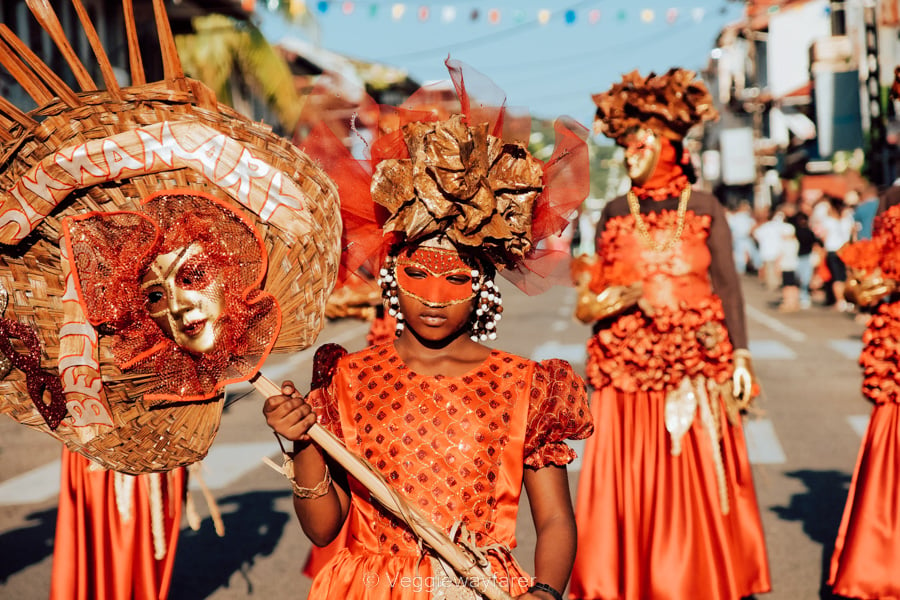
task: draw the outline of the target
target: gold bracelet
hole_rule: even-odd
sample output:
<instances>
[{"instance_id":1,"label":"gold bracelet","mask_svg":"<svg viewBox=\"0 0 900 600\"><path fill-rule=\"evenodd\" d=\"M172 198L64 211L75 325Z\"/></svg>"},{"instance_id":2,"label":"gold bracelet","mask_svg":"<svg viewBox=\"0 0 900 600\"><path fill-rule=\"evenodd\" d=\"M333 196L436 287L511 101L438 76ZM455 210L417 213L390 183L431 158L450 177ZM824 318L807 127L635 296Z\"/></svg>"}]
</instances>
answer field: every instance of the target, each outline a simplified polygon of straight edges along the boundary
<instances>
[{"instance_id":1,"label":"gold bracelet","mask_svg":"<svg viewBox=\"0 0 900 600\"><path fill-rule=\"evenodd\" d=\"M293 457L285 453L284 458L283 471L285 475L291 483L294 496L300 499L317 499L327 494L333 481L327 463L325 463L325 472L323 480L313 487L309 488L300 486L296 481L294 476L293 461Z\"/></svg>"}]
</instances>

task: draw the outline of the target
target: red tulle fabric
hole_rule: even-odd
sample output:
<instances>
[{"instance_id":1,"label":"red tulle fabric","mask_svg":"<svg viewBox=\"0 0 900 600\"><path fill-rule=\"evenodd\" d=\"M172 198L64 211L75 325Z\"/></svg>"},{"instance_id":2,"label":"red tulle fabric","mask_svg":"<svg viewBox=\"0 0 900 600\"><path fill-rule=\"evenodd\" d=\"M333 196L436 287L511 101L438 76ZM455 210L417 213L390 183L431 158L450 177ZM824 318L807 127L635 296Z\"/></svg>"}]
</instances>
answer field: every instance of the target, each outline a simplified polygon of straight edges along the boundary
<instances>
[{"instance_id":1,"label":"red tulle fabric","mask_svg":"<svg viewBox=\"0 0 900 600\"><path fill-rule=\"evenodd\" d=\"M120 368L134 374L148 376L143 396L150 402L199 401L215 397L227 384L248 379L256 373L274 345L281 323L280 311L274 297L260 289L266 269L267 255L261 238L250 222L216 198L194 190L173 190L152 195L143 201L142 212L89 213L68 219L62 229L72 252L71 258L79 299L90 323L113 331L111 349ZM164 332L150 315L140 281L154 257L197 243L202 249L202 261L196 268L215 275L224 293L225 307L218 323L219 339L213 351L201 354L183 348Z\"/></svg>"},{"instance_id":2,"label":"red tulle fabric","mask_svg":"<svg viewBox=\"0 0 900 600\"><path fill-rule=\"evenodd\" d=\"M681 164L677 162L675 148L666 137L658 136L661 142L660 156L656 167L649 180L640 186L632 186L632 190L639 199L663 200L672 197L678 197L684 189L691 184L684 173ZM683 156L686 161L687 155L686 151Z\"/></svg>"},{"instance_id":3,"label":"red tulle fabric","mask_svg":"<svg viewBox=\"0 0 900 600\"><path fill-rule=\"evenodd\" d=\"M383 235L381 228L387 216L373 203L369 187L375 166L382 160L408 158L408 151L401 128L406 122L442 120L460 110L469 124L488 122L490 134L508 141L526 142L530 128L514 124L507 117L505 95L488 78L460 62L448 59L446 63L458 100L450 103L439 86L428 86L415 93L400 107L381 106L367 111L368 127L374 131L374 139L368 143L368 159L360 161L353 157L332 123L320 121L300 145L305 152L316 159L337 184L341 200L341 211L344 224L342 261L339 285L356 272L377 273L389 248L400 240ZM571 216L589 192L589 162L586 142L588 130L573 120L562 118L555 123L556 142L552 156L543 166L543 190L535 203L532 218L532 242L536 246L543 240L562 231L568 224ZM568 275L568 253L537 249L515 269L506 269L500 272L526 293L540 293L552 285L571 285Z\"/></svg>"}]
</instances>

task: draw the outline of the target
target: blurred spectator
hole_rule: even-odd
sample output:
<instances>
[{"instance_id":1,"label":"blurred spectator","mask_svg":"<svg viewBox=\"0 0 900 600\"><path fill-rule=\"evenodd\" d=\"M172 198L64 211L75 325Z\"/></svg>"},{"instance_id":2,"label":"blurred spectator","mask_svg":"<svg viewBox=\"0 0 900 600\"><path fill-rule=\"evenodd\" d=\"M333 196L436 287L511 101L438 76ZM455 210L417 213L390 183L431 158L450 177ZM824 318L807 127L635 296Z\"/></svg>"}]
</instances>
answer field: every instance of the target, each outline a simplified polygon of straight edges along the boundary
<instances>
[{"instance_id":1,"label":"blurred spectator","mask_svg":"<svg viewBox=\"0 0 900 600\"><path fill-rule=\"evenodd\" d=\"M826 263L830 276L830 284L836 310L847 311L849 307L843 296L846 277L846 267L836 253L845 244L850 241L855 227L852 209L845 205L843 199L830 196L826 196L827 202L820 203L826 207L820 222L821 230L820 236L823 242Z\"/></svg>"},{"instance_id":2,"label":"blurred spectator","mask_svg":"<svg viewBox=\"0 0 900 600\"><path fill-rule=\"evenodd\" d=\"M770 220L758 226L753 232L753 236L757 241L759 249L759 255L762 265L763 280L767 289L772 292L779 288L781 276L778 266L778 262L781 251L781 243L786 231L793 232L793 227L785 222L785 213L778 209Z\"/></svg>"},{"instance_id":3,"label":"blurred spectator","mask_svg":"<svg viewBox=\"0 0 900 600\"><path fill-rule=\"evenodd\" d=\"M862 240L871 239L872 233L872 224L876 214L879 204L878 188L871 184L867 184L863 190L861 200L854 209L853 216L856 227L856 240Z\"/></svg>"},{"instance_id":4,"label":"blurred spectator","mask_svg":"<svg viewBox=\"0 0 900 600\"><path fill-rule=\"evenodd\" d=\"M800 301L797 271L799 260L799 243L793 226L786 222L782 234L778 264L782 277L782 300L779 308L779 312L797 312L800 308Z\"/></svg>"},{"instance_id":5,"label":"blurred spectator","mask_svg":"<svg viewBox=\"0 0 900 600\"><path fill-rule=\"evenodd\" d=\"M798 245L797 251L798 255L795 271L799 295L799 308L804 309L811 307L811 300L810 289L813 273L819 256L813 251L821 244L809 224L809 216L803 210L799 210L789 220L793 226Z\"/></svg>"},{"instance_id":6,"label":"blurred spectator","mask_svg":"<svg viewBox=\"0 0 900 600\"><path fill-rule=\"evenodd\" d=\"M752 232L756 225L756 221L751 212L751 208L748 202L742 201L734 211L727 211L726 216L732 236L734 258L738 274L746 273L748 266L755 272L759 270L760 266L759 253L752 236Z\"/></svg>"}]
</instances>

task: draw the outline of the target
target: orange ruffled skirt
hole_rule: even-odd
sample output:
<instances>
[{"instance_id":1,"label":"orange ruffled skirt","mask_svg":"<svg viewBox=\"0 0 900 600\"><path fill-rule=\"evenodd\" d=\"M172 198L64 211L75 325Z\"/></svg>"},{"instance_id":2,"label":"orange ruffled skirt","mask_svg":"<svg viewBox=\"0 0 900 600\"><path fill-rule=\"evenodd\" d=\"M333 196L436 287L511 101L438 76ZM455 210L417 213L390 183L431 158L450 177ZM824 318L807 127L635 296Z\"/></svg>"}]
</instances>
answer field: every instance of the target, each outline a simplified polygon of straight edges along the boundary
<instances>
[{"instance_id":1,"label":"orange ruffled skirt","mask_svg":"<svg viewBox=\"0 0 900 600\"><path fill-rule=\"evenodd\" d=\"M855 598L891 600L900 599L900 488L898 484L898 469L900 465L900 404L889 402L875 406L861 447L831 560L829 582L835 594Z\"/></svg>"},{"instance_id":2,"label":"orange ruffled skirt","mask_svg":"<svg viewBox=\"0 0 900 600\"><path fill-rule=\"evenodd\" d=\"M571 598L598 600L683 600L689 598L708 600L733 600L772 589L764 540L742 428L729 426L723 407L720 425L724 435L720 443L730 506L729 514L723 516L710 439L698 416L683 438L681 456L671 456L671 444L664 420L665 392L621 393L609 387L594 392L591 403L596 433L587 440L577 496L578 549L570 586Z\"/></svg>"}]
</instances>

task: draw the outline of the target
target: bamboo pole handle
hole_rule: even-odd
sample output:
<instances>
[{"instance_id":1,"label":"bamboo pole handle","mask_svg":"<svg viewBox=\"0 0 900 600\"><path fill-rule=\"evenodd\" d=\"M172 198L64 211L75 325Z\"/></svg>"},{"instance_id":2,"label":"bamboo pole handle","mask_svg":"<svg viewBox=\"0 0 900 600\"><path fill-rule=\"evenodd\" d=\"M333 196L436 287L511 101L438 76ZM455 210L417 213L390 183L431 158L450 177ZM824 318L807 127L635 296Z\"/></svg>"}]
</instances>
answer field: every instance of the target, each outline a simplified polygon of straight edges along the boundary
<instances>
[{"instance_id":1,"label":"bamboo pole handle","mask_svg":"<svg viewBox=\"0 0 900 600\"><path fill-rule=\"evenodd\" d=\"M316 423L307 431L310 438L326 452L362 485L368 489L371 494L385 509L408 524L413 532L444 559L462 578L464 582L489 600L512 600L511 596L496 584L494 579L477 564L475 557L451 540L447 534L406 502L368 462L349 451L338 438ZM256 389L267 398L281 394L280 387L259 373L251 381Z\"/></svg>"}]
</instances>

